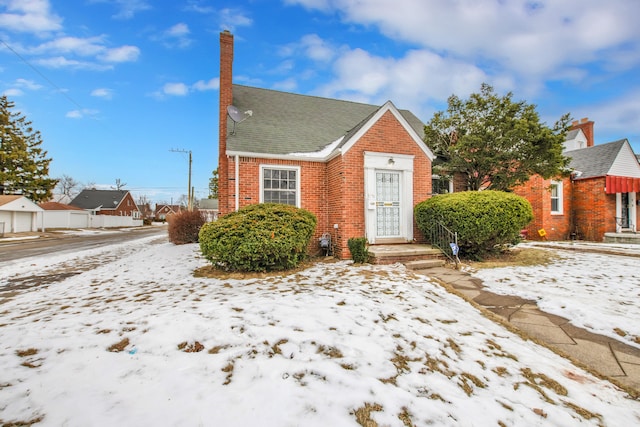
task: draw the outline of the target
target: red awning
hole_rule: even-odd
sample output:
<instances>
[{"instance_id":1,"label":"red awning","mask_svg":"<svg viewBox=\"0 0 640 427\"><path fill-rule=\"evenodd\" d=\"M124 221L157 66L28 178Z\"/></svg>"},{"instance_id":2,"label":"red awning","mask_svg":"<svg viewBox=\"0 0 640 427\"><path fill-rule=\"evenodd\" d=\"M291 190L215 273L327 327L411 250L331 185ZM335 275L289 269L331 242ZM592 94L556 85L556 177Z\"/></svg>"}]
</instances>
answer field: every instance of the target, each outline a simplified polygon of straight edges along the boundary
<instances>
[{"instance_id":1,"label":"red awning","mask_svg":"<svg viewBox=\"0 0 640 427\"><path fill-rule=\"evenodd\" d=\"M606 194L625 193L640 192L640 178L626 177L616 176L612 176L606 175Z\"/></svg>"}]
</instances>

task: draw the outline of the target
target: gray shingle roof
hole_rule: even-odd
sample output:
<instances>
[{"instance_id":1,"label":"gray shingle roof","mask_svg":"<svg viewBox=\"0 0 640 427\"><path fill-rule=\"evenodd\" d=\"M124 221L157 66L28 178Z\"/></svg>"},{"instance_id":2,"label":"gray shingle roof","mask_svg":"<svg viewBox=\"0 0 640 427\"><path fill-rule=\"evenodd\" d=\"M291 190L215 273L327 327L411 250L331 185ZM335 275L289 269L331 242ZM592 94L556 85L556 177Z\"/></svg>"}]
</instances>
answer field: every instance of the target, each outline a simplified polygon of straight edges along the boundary
<instances>
[{"instance_id":1,"label":"gray shingle roof","mask_svg":"<svg viewBox=\"0 0 640 427\"><path fill-rule=\"evenodd\" d=\"M68 204L84 209L95 209L99 207L103 209L115 209L129 191L125 190L93 190L85 189Z\"/></svg>"},{"instance_id":2,"label":"gray shingle roof","mask_svg":"<svg viewBox=\"0 0 640 427\"><path fill-rule=\"evenodd\" d=\"M572 158L569 167L582 173L578 178L586 178L604 176L608 173L625 143L626 139L598 145L582 149L570 151L566 155Z\"/></svg>"},{"instance_id":3,"label":"gray shingle roof","mask_svg":"<svg viewBox=\"0 0 640 427\"><path fill-rule=\"evenodd\" d=\"M289 93L233 84L233 103L242 113L250 109L254 114L241 123L236 124L235 135L231 135L234 121L228 120L227 151L283 155L293 153L313 153L318 151L347 134L352 135L354 129L364 124L380 107L361 103ZM417 117L407 110L399 110L402 115L421 138L424 136L424 125ZM345 144L348 137L340 143Z\"/></svg>"}]
</instances>

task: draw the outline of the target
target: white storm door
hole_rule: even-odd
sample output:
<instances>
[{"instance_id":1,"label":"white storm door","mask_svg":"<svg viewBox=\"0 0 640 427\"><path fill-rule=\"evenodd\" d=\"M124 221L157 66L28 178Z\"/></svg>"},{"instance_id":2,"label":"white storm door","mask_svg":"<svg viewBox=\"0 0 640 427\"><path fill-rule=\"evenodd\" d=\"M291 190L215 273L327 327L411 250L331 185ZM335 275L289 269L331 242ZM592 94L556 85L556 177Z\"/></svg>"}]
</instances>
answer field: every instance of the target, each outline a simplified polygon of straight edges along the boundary
<instances>
[{"instance_id":1,"label":"white storm door","mask_svg":"<svg viewBox=\"0 0 640 427\"><path fill-rule=\"evenodd\" d=\"M393 171L376 171L376 238L396 238L401 236L401 187L401 173Z\"/></svg>"}]
</instances>

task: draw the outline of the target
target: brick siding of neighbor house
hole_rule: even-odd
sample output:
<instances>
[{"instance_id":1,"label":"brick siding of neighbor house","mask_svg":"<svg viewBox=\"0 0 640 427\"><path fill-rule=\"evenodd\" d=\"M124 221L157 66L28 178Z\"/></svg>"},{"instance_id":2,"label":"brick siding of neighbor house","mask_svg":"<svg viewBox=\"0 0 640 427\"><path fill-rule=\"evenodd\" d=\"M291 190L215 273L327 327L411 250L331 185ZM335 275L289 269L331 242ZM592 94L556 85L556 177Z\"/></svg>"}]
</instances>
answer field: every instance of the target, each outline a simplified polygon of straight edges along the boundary
<instances>
[{"instance_id":1,"label":"brick siding of neighbor house","mask_svg":"<svg viewBox=\"0 0 640 427\"><path fill-rule=\"evenodd\" d=\"M101 215L122 216L134 216L134 212L139 211L139 210L131 194L132 193L127 193L118 206L114 209L102 209L96 213Z\"/></svg>"},{"instance_id":2,"label":"brick siding of neighbor house","mask_svg":"<svg viewBox=\"0 0 640 427\"><path fill-rule=\"evenodd\" d=\"M605 194L605 177L600 177L591 179L580 179L573 182L574 189L573 196L573 201L576 229L578 234L578 238L593 241L602 241L605 232L613 231L609 225L615 223L616 201L616 194Z\"/></svg>"},{"instance_id":3,"label":"brick siding of neighbor house","mask_svg":"<svg viewBox=\"0 0 640 427\"><path fill-rule=\"evenodd\" d=\"M533 220L526 228L528 240L564 240L570 238L572 231L572 193L571 188L572 184L569 178L562 179L563 195L563 214L551 214L551 197L550 188L552 180L548 179L544 179L538 175L534 175L525 183L518 187L514 188L514 193L525 198L531 203L534 216ZM538 230L544 230L545 235L541 236Z\"/></svg>"},{"instance_id":4,"label":"brick siding of neighbor house","mask_svg":"<svg viewBox=\"0 0 640 427\"><path fill-rule=\"evenodd\" d=\"M459 192L466 191L468 190L467 185L466 176L462 173L457 172L453 174L453 192Z\"/></svg>"}]
</instances>

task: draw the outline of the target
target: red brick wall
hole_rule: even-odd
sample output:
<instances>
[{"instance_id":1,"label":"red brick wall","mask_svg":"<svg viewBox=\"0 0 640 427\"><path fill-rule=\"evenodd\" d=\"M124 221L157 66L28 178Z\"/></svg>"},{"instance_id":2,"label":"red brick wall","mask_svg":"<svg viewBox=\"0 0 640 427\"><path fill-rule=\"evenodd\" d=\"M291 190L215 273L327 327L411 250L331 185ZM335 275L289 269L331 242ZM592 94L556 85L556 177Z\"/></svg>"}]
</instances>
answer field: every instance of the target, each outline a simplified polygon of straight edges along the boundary
<instances>
[{"instance_id":1,"label":"red brick wall","mask_svg":"<svg viewBox=\"0 0 640 427\"><path fill-rule=\"evenodd\" d=\"M604 232L615 232L616 194L605 194L605 177L600 178L582 179L574 181L573 198L575 217L575 226L578 233L578 238L594 241L602 241L604 237Z\"/></svg>"},{"instance_id":2,"label":"red brick wall","mask_svg":"<svg viewBox=\"0 0 640 427\"><path fill-rule=\"evenodd\" d=\"M391 112L386 112L352 148L342 157L341 174L341 194L343 210L343 222L339 223L340 231L339 246L336 251L343 258L351 257L347 245L348 239L352 237L363 237L365 233L364 155L364 151L414 155L413 193L414 205L430 197L431 191L431 161L409 135ZM414 238L419 242L425 242L424 238L414 223Z\"/></svg>"},{"instance_id":3,"label":"red brick wall","mask_svg":"<svg viewBox=\"0 0 640 427\"><path fill-rule=\"evenodd\" d=\"M343 160L342 156L338 156L328 161L326 170L328 221L328 226L332 235L332 242L334 249L334 255L339 258L347 258L350 256L347 250L346 254L343 248L347 247L347 238L345 238L341 228L346 223L347 217L347 204L350 201L342 196L342 190L345 185L346 181L343 171ZM336 223L339 229L333 228Z\"/></svg>"},{"instance_id":4,"label":"red brick wall","mask_svg":"<svg viewBox=\"0 0 640 427\"><path fill-rule=\"evenodd\" d=\"M139 210L130 192L126 194L126 195L120 203L115 209L101 210L96 213L101 215L120 216L134 216L134 212L139 211Z\"/></svg>"},{"instance_id":5,"label":"red brick wall","mask_svg":"<svg viewBox=\"0 0 640 427\"><path fill-rule=\"evenodd\" d=\"M316 162L250 158L246 157L240 157L239 204L239 208L260 202L260 165L279 166L295 166L300 167L300 187L301 207L313 213L317 218L316 232L310 243L309 252L313 254L319 252L318 238L325 232L331 231L328 223L327 184L326 163ZM235 211L235 158L231 157L229 161L229 176L230 174L228 204L230 211Z\"/></svg>"},{"instance_id":6,"label":"red brick wall","mask_svg":"<svg viewBox=\"0 0 640 427\"><path fill-rule=\"evenodd\" d=\"M568 178L562 179L563 185L563 214L551 214L551 197L550 188L552 179L545 180L537 174L529 179L526 183L514 189L514 193L526 198L531 203L534 215L534 220L526 227L528 239L533 240L564 240L569 239L574 228L572 226L573 221L572 210L572 181ZM539 230L544 230L545 236L540 236ZM556 179L552 181L558 181L561 179Z\"/></svg>"}]
</instances>

